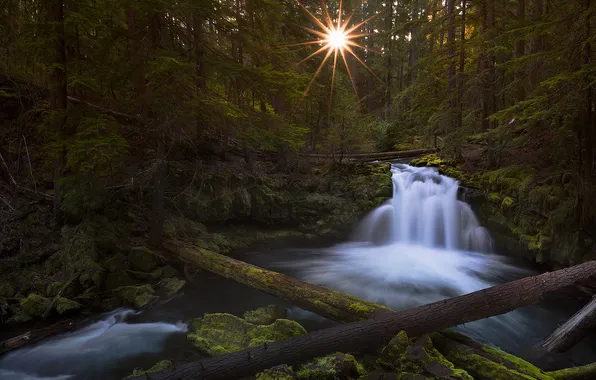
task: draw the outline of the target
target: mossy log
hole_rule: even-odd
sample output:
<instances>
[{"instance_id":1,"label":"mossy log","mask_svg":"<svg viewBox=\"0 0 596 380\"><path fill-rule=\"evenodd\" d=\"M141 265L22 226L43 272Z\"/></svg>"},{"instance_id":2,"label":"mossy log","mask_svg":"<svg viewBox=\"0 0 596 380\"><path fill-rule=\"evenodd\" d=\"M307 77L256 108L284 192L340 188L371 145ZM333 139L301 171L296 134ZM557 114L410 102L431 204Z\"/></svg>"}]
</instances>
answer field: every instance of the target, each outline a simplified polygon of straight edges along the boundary
<instances>
[{"instance_id":1,"label":"mossy log","mask_svg":"<svg viewBox=\"0 0 596 380\"><path fill-rule=\"evenodd\" d=\"M592 363L587 365L565 369L549 372L546 373L553 379L556 380L581 380L596 379L596 363Z\"/></svg>"},{"instance_id":2,"label":"mossy log","mask_svg":"<svg viewBox=\"0 0 596 380\"><path fill-rule=\"evenodd\" d=\"M359 159L364 160L371 159L369 160L380 159L390 159L405 158L432 153L436 153L437 149L430 148L432 149L421 149L402 151L382 152L360 153L345 153L347 154L336 153L335 155L329 154L305 154L302 156L310 158L334 158L341 157L349 159Z\"/></svg>"},{"instance_id":3,"label":"mossy log","mask_svg":"<svg viewBox=\"0 0 596 380\"><path fill-rule=\"evenodd\" d=\"M65 320L40 329L30 331L15 337L0 342L0 355L13 350L38 342L51 336L70 331L75 328L75 324L70 320Z\"/></svg>"},{"instance_id":4,"label":"mossy log","mask_svg":"<svg viewBox=\"0 0 596 380\"><path fill-rule=\"evenodd\" d=\"M588 331L596 325L596 295L590 302L576 313L562 325L558 328L547 338L541 343L541 347L545 349L548 352L566 352L582 339Z\"/></svg>"},{"instance_id":5,"label":"mossy log","mask_svg":"<svg viewBox=\"0 0 596 380\"><path fill-rule=\"evenodd\" d=\"M591 261L570 268L526 278L503 284L457 297L398 312L382 313L368 320L348 323L284 341L268 344L250 349L182 365L152 375L152 380L228 379L251 375L280 364L291 364L304 361L338 351L349 352L361 352L375 350L403 330L410 336L418 336L428 333L443 330L450 327L509 312L518 308L539 302L546 294L589 278L596 274L596 261ZM243 268L239 263L234 263L236 270L229 267L222 271L237 270Z\"/></svg>"},{"instance_id":6,"label":"mossy log","mask_svg":"<svg viewBox=\"0 0 596 380\"><path fill-rule=\"evenodd\" d=\"M336 321L348 322L366 319L383 310L390 311L388 308L320 286L301 281L285 275L258 267L214 252L173 241L166 241L163 248L186 262L206 270L291 302L297 306Z\"/></svg>"}]
</instances>

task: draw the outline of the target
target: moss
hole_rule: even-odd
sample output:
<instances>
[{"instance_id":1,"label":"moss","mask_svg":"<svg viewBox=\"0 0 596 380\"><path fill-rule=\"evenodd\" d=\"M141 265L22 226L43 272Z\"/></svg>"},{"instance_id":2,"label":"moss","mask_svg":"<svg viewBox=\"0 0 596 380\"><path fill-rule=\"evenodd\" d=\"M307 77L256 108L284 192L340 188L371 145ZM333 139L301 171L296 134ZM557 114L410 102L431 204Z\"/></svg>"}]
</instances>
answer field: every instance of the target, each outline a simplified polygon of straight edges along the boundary
<instances>
[{"instance_id":1,"label":"moss","mask_svg":"<svg viewBox=\"0 0 596 380\"><path fill-rule=\"evenodd\" d=\"M47 286L46 295L50 297L55 297L65 285L63 282L57 281L58 282L54 282Z\"/></svg>"},{"instance_id":2,"label":"moss","mask_svg":"<svg viewBox=\"0 0 596 380\"><path fill-rule=\"evenodd\" d=\"M56 307L57 312L61 315L64 314L73 312L78 310L82 307L81 304L75 301L62 297L60 297L57 302Z\"/></svg>"},{"instance_id":3,"label":"moss","mask_svg":"<svg viewBox=\"0 0 596 380\"><path fill-rule=\"evenodd\" d=\"M353 355L341 353L335 353L327 356L318 358L304 365L302 365L296 374L299 380L324 380L347 379L357 379L366 375L364 367L357 361Z\"/></svg>"},{"instance_id":4,"label":"moss","mask_svg":"<svg viewBox=\"0 0 596 380\"><path fill-rule=\"evenodd\" d=\"M162 277L163 276L163 272L161 268L157 268L153 270L153 271L148 273L131 270L126 271L131 275L131 276L139 280L148 281L153 281L158 279Z\"/></svg>"},{"instance_id":5,"label":"moss","mask_svg":"<svg viewBox=\"0 0 596 380\"><path fill-rule=\"evenodd\" d=\"M296 379L296 374L293 372L292 367L285 365L280 365L264 371L256 375L256 380L292 380Z\"/></svg>"},{"instance_id":6,"label":"moss","mask_svg":"<svg viewBox=\"0 0 596 380\"><path fill-rule=\"evenodd\" d=\"M287 317L287 309L280 305L271 305L263 307L254 310L248 311L244 313L244 319L248 322L257 325L268 325L274 323L278 319Z\"/></svg>"},{"instance_id":7,"label":"moss","mask_svg":"<svg viewBox=\"0 0 596 380\"><path fill-rule=\"evenodd\" d=\"M205 314L204 318L193 320L191 323L195 331L186 336L198 350L204 354L212 356L234 352L244 349L248 347L249 339L247 335L249 330L255 327L243 319L230 314L218 313L213 314Z\"/></svg>"},{"instance_id":8,"label":"moss","mask_svg":"<svg viewBox=\"0 0 596 380\"><path fill-rule=\"evenodd\" d=\"M115 294L125 303L135 307L136 308L142 308L151 304L160 297L155 296L153 288L149 285L142 285L140 286L127 286L118 288L114 290Z\"/></svg>"},{"instance_id":9,"label":"moss","mask_svg":"<svg viewBox=\"0 0 596 380\"><path fill-rule=\"evenodd\" d=\"M165 278L158 283L158 286L161 290L165 291L166 294L170 296L175 294L179 292L185 285L186 281L178 279L179 278Z\"/></svg>"},{"instance_id":10,"label":"moss","mask_svg":"<svg viewBox=\"0 0 596 380\"><path fill-rule=\"evenodd\" d=\"M547 374L555 380L569 380L594 379L596 376L596 363L592 363L583 366L575 367L549 372Z\"/></svg>"},{"instance_id":11,"label":"moss","mask_svg":"<svg viewBox=\"0 0 596 380\"><path fill-rule=\"evenodd\" d=\"M177 277L179 274L178 270L173 267L169 265L165 265L167 266L162 267L162 273L164 278Z\"/></svg>"},{"instance_id":12,"label":"moss","mask_svg":"<svg viewBox=\"0 0 596 380\"><path fill-rule=\"evenodd\" d=\"M46 311L50 306L51 302L52 301L47 298L34 293L30 293L28 297L20 301L20 305L24 313L30 316L35 317L41 317Z\"/></svg>"},{"instance_id":13,"label":"moss","mask_svg":"<svg viewBox=\"0 0 596 380\"><path fill-rule=\"evenodd\" d=\"M277 319L275 322L269 325L260 325L250 329L247 334L249 341L249 347L255 347L266 343L270 343L280 341L308 334L306 330L298 323L294 321L285 319Z\"/></svg>"},{"instance_id":14,"label":"moss","mask_svg":"<svg viewBox=\"0 0 596 380\"><path fill-rule=\"evenodd\" d=\"M131 375L124 379L128 379L148 374L149 373L158 372L164 370L173 366L173 363L169 360L162 360L150 368L146 370L143 370L135 369Z\"/></svg>"},{"instance_id":15,"label":"moss","mask_svg":"<svg viewBox=\"0 0 596 380\"><path fill-rule=\"evenodd\" d=\"M75 266L81 273L79 277L79 282L86 288L91 286L95 286L100 287L103 283L105 276L105 270L97 263L91 259L85 259L78 262L76 266Z\"/></svg>"},{"instance_id":16,"label":"moss","mask_svg":"<svg viewBox=\"0 0 596 380\"><path fill-rule=\"evenodd\" d=\"M132 278L126 271L122 270L117 271L108 273L105 282L105 290L113 290L121 287L132 286L136 285L138 281Z\"/></svg>"},{"instance_id":17,"label":"moss","mask_svg":"<svg viewBox=\"0 0 596 380\"><path fill-rule=\"evenodd\" d=\"M119 270L125 270L129 268L130 262L129 264L127 257L120 253L118 253L112 257L104 262L103 265L109 272L115 272Z\"/></svg>"},{"instance_id":18,"label":"moss","mask_svg":"<svg viewBox=\"0 0 596 380\"><path fill-rule=\"evenodd\" d=\"M14 293L14 290L11 284L7 282L4 282L0 284L0 297L6 298L10 298L13 297Z\"/></svg>"}]
</instances>

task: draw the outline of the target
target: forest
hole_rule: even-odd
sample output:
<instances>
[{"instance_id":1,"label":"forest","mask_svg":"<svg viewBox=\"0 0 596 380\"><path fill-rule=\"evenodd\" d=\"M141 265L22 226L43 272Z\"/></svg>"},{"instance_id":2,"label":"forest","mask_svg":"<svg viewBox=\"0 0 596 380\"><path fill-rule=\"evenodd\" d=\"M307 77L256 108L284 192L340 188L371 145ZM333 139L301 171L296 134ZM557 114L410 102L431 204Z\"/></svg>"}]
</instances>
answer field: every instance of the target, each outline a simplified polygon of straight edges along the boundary
<instances>
[{"instance_id":1,"label":"forest","mask_svg":"<svg viewBox=\"0 0 596 380\"><path fill-rule=\"evenodd\" d=\"M0 379L121 379L129 375L160 379L226 378L289 379L590 379L596 377L595 353L596 300L596 136L596 3L590 0L362 0L0 0ZM117 338L107 325L117 326L128 340L111 353ZM104 355L95 361L82 353L94 350ZM30 357L40 362L28 369Z\"/></svg>"}]
</instances>

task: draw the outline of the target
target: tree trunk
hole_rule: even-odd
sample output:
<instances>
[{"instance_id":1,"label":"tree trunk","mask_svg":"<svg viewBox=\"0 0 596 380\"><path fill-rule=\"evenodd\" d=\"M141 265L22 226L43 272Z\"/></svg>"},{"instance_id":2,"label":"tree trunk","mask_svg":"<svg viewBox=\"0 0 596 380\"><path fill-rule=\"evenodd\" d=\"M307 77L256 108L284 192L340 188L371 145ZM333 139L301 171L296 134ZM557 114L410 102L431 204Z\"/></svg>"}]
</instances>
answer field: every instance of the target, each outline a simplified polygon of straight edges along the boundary
<instances>
[{"instance_id":1,"label":"tree trunk","mask_svg":"<svg viewBox=\"0 0 596 380\"><path fill-rule=\"evenodd\" d=\"M248 376L280 364L290 364L301 362L337 351L348 352L364 352L377 349L403 329L410 336L417 336L496 315L506 313L521 307L539 302L546 294L594 276L596 272L596 261L591 261L570 268L518 280L450 299L444 300L403 311L379 313L370 320L349 323L311 333L307 335L242 351L185 364L159 372L150 375L152 380L227 379ZM262 272L259 268L216 260L220 261L213 269L229 278L235 271L248 282L247 276L258 280L259 276L251 275L251 272ZM289 277L281 275L268 277L269 288L278 287L286 287L278 276ZM293 294L301 293L302 288L289 288ZM206 257L201 262L209 261L210 257ZM195 255L187 251L185 255Z\"/></svg>"},{"instance_id":2,"label":"tree trunk","mask_svg":"<svg viewBox=\"0 0 596 380\"><path fill-rule=\"evenodd\" d=\"M131 78L134 92L136 96L136 112L141 119L146 119L148 115L148 111L146 95L145 70L145 60L142 56L142 42L145 32L144 33L145 28L140 28L138 25L137 9L128 8L126 15L126 20L128 31L129 56L131 64L134 65Z\"/></svg>"},{"instance_id":3,"label":"tree trunk","mask_svg":"<svg viewBox=\"0 0 596 380\"><path fill-rule=\"evenodd\" d=\"M525 100L526 94L526 88L525 84L526 80L526 73L525 69L517 70L518 91L517 97L518 101ZM525 22L526 4L525 0L518 0L518 5L516 10L516 14L520 28L525 26ZM518 59L522 58L525 54L525 39L522 32L520 35L515 43L515 57Z\"/></svg>"},{"instance_id":4,"label":"tree trunk","mask_svg":"<svg viewBox=\"0 0 596 380\"><path fill-rule=\"evenodd\" d=\"M447 34L447 52L449 61L448 66L448 89L450 93L449 96L453 99L452 94L456 88L456 57L455 34L456 34L455 27L455 0L447 0L447 15L448 19Z\"/></svg>"},{"instance_id":5,"label":"tree trunk","mask_svg":"<svg viewBox=\"0 0 596 380\"><path fill-rule=\"evenodd\" d=\"M566 352L582 339L590 329L596 326L596 296L589 303L575 314L567 321L553 332L550 336L541 343L541 346L548 352Z\"/></svg>"},{"instance_id":6,"label":"tree trunk","mask_svg":"<svg viewBox=\"0 0 596 380\"><path fill-rule=\"evenodd\" d=\"M51 27L52 44L49 62L49 66L53 68L50 75L49 87L50 93L50 107L52 111L52 122L54 131L59 140L59 145L63 144L66 138L65 133L65 129L67 102L66 59L65 39L64 16L64 5L62 0L48 0L47 20ZM54 218L57 225L61 225L62 221L62 190L61 181L64 174L65 155L66 155L65 147L62 147L58 153L55 161L54 176Z\"/></svg>"},{"instance_id":7,"label":"tree trunk","mask_svg":"<svg viewBox=\"0 0 596 380\"><path fill-rule=\"evenodd\" d=\"M388 121L390 120L391 112L391 100L392 92L391 94L392 73L393 69L392 64L392 45L393 31L392 33L393 25L393 2L389 2L389 13L386 19L386 29L389 33L388 38L386 45L387 57L387 66L386 83L385 106L386 107L385 120Z\"/></svg>"},{"instance_id":8,"label":"tree trunk","mask_svg":"<svg viewBox=\"0 0 596 380\"><path fill-rule=\"evenodd\" d=\"M463 103L464 83L465 61L465 50L466 28L466 12L467 2L466 0L462 0L461 4L462 10L461 9L462 19L461 23L460 58L459 66L458 85L458 127L461 127L463 123Z\"/></svg>"},{"instance_id":9,"label":"tree trunk","mask_svg":"<svg viewBox=\"0 0 596 380\"><path fill-rule=\"evenodd\" d=\"M49 326L36 330L29 331L16 337L11 338L4 341L0 342L0 355L10 351L18 349L28 345L30 345L52 336L70 331L75 328L75 324L70 320L65 320Z\"/></svg>"},{"instance_id":10,"label":"tree trunk","mask_svg":"<svg viewBox=\"0 0 596 380\"><path fill-rule=\"evenodd\" d=\"M364 319L381 310L390 310L379 305L337 292L324 287L300 281L285 275L268 270L212 252L172 241L166 241L163 248L188 263L219 275L236 281L264 292L289 301L302 308L316 313L330 319L338 321L352 321Z\"/></svg>"}]
</instances>

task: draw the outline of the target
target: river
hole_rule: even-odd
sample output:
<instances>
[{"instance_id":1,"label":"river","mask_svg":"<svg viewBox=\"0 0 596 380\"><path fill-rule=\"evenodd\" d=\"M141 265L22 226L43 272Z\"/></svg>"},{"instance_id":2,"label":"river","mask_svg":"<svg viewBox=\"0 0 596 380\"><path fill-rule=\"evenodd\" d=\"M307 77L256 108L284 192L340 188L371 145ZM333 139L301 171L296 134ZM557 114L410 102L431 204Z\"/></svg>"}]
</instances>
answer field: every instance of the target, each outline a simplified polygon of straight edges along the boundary
<instances>
[{"instance_id":1,"label":"river","mask_svg":"<svg viewBox=\"0 0 596 380\"><path fill-rule=\"evenodd\" d=\"M508 281L535 274L534 270L521 262L494 252L490 232L481 226L469 205L458 198L459 183L453 179L439 174L433 168L418 168L395 163L392 167L394 193L392 199L366 216L348 240L329 246L313 246L312 242L281 248L268 243L238 254L240 259L389 306L399 310L468 293ZM208 312L227 312L240 315L246 310L273 303L283 303L268 295L221 278L206 274L188 286L183 295L160 303L147 312L119 309L90 321L84 328L8 354L0 358L0 378L8 380L120 379L137 367L148 367L162 359L189 360L200 358L184 338L188 327L184 322ZM596 347L590 347L593 336L587 338L568 353L539 358L533 348L535 344L548 335L581 306L561 292L534 306L457 327L460 331L486 343L492 344L531 361L548 370L593 362L596 358ZM334 323L287 304L290 309L290 317L299 321L309 330L324 328Z\"/></svg>"}]
</instances>

